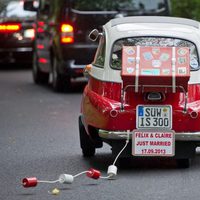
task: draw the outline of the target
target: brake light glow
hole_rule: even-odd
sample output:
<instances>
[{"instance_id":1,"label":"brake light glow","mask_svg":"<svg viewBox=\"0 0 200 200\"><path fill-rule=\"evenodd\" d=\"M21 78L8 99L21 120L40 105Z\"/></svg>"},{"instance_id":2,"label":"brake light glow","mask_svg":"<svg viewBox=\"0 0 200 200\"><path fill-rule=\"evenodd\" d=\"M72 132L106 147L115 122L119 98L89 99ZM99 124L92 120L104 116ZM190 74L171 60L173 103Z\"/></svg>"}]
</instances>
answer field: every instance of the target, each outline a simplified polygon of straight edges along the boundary
<instances>
[{"instance_id":1,"label":"brake light glow","mask_svg":"<svg viewBox=\"0 0 200 200\"><path fill-rule=\"evenodd\" d=\"M37 49L44 49L44 45L42 44L37 44Z\"/></svg>"},{"instance_id":2,"label":"brake light glow","mask_svg":"<svg viewBox=\"0 0 200 200\"><path fill-rule=\"evenodd\" d=\"M72 25L68 24L61 24L61 43L65 44L69 44L74 42L74 29Z\"/></svg>"},{"instance_id":3,"label":"brake light glow","mask_svg":"<svg viewBox=\"0 0 200 200\"><path fill-rule=\"evenodd\" d=\"M46 58L39 58L38 62L39 60L39 63L46 64L48 62Z\"/></svg>"},{"instance_id":4,"label":"brake light glow","mask_svg":"<svg viewBox=\"0 0 200 200\"><path fill-rule=\"evenodd\" d=\"M42 27L38 27L37 30L37 32L42 33L44 33L44 29Z\"/></svg>"},{"instance_id":5,"label":"brake light glow","mask_svg":"<svg viewBox=\"0 0 200 200\"><path fill-rule=\"evenodd\" d=\"M20 30L21 30L21 25L19 24L0 24L0 32L16 32Z\"/></svg>"},{"instance_id":6,"label":"brake light glow","mask_svg":"<svg viewBox=\"0 0 200 200\"><path fill-rule=\"evenodd\" d=\"M74 38L71 36L67 37L62 37L61 40L62 43L73 43L74 42Z\"/></svg>"},{"instance_id":7,"label":"brake light glow","mask_svg":"<svg viewBox=\"0 0 200 200\"><path fill-rule=\"evenodd\" d=\"M40 27L45 25L45 22L43 21L38 21L37 24L38 22L38 26L40 26Z\"/></svg>"},{"instance_id":8,"label":"brake light glow","mask_svg":"<svg viewBox=\"0 0 200 200\"><path fill-rule=\"evenodd\" d=\"M73 31L73 26L72 26L69 24L62 24L61 28L61 32L64 33L74 32Z\"/></svg>"}]
</instances>

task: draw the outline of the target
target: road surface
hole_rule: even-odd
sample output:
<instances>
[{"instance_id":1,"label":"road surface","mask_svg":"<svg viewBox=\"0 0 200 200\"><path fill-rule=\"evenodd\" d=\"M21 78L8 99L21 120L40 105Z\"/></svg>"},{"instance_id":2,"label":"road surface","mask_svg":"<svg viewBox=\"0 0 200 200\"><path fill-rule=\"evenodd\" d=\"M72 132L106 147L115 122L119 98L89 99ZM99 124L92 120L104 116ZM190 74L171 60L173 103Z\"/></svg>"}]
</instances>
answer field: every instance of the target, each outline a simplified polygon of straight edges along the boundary
<instances>
[{"instance_id":1,"label":"road surface","mask_svg":"<svg viewBox=\"0 0 200 200\"><path fill-rule=\"evenodd\" d=\"M1 70L0 73L0 167L0 199L5 200L45 200L49 199L78 200L153 200L165 199L182 200L186 199L199 200L200 194L200 155L198 152L189 169L177 169L174 160L163 160L149 159L145 160L131 161L129 167L122 167L118 169L118 175L116 180L97 180L89 179L84 175L77 177L72 185L50 184L38 184L37 187L25 189L21 184L21 179L24 177L35 176L39 179L46 180L56 180L60 174L65 173L74 175L80 172L87 170L92 167L99 169L102 173L102 175L106 175L107 168L113 161L109 146L104 145L103 149L98 149L95 157L91 159L83 159L79 145L78 124L81 96L83 84L74 84L73 88L74 92L62 94L54 93L50 86L40 86L33 84L30 70L15 70ZM59 195L55 196L49 193L56 187L60 190Z\"/></svg>"}]
</instances>

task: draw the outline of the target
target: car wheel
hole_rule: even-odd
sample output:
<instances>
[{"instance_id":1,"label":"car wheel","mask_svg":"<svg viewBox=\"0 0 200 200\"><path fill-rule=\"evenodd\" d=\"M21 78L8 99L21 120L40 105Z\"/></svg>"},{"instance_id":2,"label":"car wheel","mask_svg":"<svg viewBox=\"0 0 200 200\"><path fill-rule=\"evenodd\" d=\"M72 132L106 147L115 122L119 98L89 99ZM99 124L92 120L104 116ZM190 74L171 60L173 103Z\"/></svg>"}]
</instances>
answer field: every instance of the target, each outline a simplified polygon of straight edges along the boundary
<instances>
[{"instance_id":1,"label":"car wheel","mask_svg":"<svg viewBox=\"0 0 200 200\"><path fill-rule=\"evenodd\" d=\"M45 73L41 71L40 70L38 65L38 61L36 53L34 53L33 58L33 67L32 69L33 79L36 84L47 84L49 80L49 73Z\"/></svg>"},{"instance_id":2,"label":"car wheel","mask_svg":"<svg viewBox=\"0 0 200 200\"><path fill-rule=\"evenodd\" d=\"M83 124L81 120L81 117L79 117L79 131L80 141L80 145L82 149L83 156L86 157L91 157L95 155L95 147L87 133Z\"/></svg>"},{"instance_id":3,"label":"car wheel","mask_svg":"<svg viewBox=\"0 0 200 200\"><path fill-rule=\"evenodd\" d=\"M177 164L177 167L180 168L189 168L190 166L191 160L187 158L185 159L178 159L176 160Z\"/></svg>"},{"instance_id":4,"label":"car wheel","mask_svg":"<svg viewBox=\"0 0 200 200\"><path fill-rule=\"evenodd\" d=\"M52 84L54 91L58 92L62 92L64 91L65 83L65 77L62 75L58 73L58 62L56 58L54 57L53 61L52 72Z\"/></svg>"}]
</instances>

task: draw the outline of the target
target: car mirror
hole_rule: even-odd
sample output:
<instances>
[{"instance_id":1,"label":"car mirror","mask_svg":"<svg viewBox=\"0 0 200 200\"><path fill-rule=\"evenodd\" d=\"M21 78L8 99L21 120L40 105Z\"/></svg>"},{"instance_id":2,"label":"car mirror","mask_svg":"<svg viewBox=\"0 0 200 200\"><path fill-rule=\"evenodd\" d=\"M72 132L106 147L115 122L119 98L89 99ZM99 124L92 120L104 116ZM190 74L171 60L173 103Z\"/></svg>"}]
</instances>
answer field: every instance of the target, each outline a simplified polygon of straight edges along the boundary
<instances>
[{"instance_id":1,"label":"car mirror","mask_svg":"<svg viewBox=\"0 0 200 200\"><path fill-rule=\"evenodd\" d=\"M24 1L24 6L23 4L24 10L33 11L37 11L39 7L39 2L34 0L28 0Z\"/></svg>"},{"instance_id":2,"label":"car mirror","mask_svg":"<svg viewBox=\"0 0 200 200\"><path fill-rule=\"evenodd\" d=\"M89 35L89 39L92 41L96 41L101 34L102 36L102 33L98 33L100 32L96 29L95 29L91 31Z\"/></svg>"}]
</instances>

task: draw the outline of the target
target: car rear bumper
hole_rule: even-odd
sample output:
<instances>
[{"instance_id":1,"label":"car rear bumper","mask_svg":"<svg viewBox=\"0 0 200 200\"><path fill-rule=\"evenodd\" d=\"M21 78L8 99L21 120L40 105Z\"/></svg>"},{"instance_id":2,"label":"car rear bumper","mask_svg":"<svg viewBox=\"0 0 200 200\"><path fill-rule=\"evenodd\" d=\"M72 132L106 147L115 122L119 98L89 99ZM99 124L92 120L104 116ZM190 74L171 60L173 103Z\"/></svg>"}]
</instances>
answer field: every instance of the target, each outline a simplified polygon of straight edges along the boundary
<instances>
[{"instance_id":1,"label":"car rear bumper","mask_svg":"<svg viewBox=\"0 0 200 200\"><path fill-rule=\"evenodd\" d=\"M63 58L65 61L69 60L73 60L77 63L74 64L86 64L91 63L91 62L94 58L95 53L97 48L97 45L95 44L74 44L70 45L62 46L62 52Z\"/></svg>"},{"instance_id":2,"label":"car rear bumper","mask_svg":"<svg viewBox=\"0 0 200 200\"><path fill-rule=\"evenodd\" d=\"M84 73L84 69L86 66L86 64L76 64L74 60L70 60L66 61L64 65L66 66L64 68L63 66L63 71L60 72L66 75L68 75L73 78L82 77L84 76L83 71Z\"/></svg>"},{"instance_id":3,"label":"car rear bumper","mask_svg":"<svg viewBox=\"0 0 200 200\"><path fill-rule=\"evenodd\" d=\"M60 70L61 74L64 74L69 75L72 77L79 77L83 76L83 70L86 65L86 64L90 64L93 61L95 52L96 52L97 45L85 44L74 44L72 45L63 47L62 53L63 57Z\"/></svg>"},{"instance_id":4,"label":"car rear bumper","mask_svg":"<svg viewBox=\"0 0 200 200\"><path fill-rule=\"evenodd\" d=\"M15 62L24 63L32 63L33 49L32 47L22 47L18 48L11 48L7 49L9 48L0 49L0 63L17 63Z\"/></svg>"},{"instance_id":5,"label":"car rear bumper","mask_svg":"<svg viewBox=\"0 0 200 200\"><path fill-rule=\"evenodd\" d=\"M99 136L104 139L108 139L117 140L126 139L127 137L127 132L125 131L108 131L100 129L99 132ZM187 141L200 142L200 132L187 132L179 133L175 132L175 140L178 141ZM129 137L130 139L132 136L133 132L130 132Z\"/></svg>"},{"instance_id":6,"label":"car rear bumper","mask_svg":"<svg viewBox=\"0 0 200 200\"><path fill-rule=\"evenodd\" d=\"M5 52L32 52L33 50L33 48L31 47L22 47L18 48L0 48L0 53Z\"/></svg>"}]
</instances>

